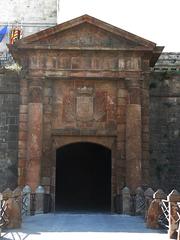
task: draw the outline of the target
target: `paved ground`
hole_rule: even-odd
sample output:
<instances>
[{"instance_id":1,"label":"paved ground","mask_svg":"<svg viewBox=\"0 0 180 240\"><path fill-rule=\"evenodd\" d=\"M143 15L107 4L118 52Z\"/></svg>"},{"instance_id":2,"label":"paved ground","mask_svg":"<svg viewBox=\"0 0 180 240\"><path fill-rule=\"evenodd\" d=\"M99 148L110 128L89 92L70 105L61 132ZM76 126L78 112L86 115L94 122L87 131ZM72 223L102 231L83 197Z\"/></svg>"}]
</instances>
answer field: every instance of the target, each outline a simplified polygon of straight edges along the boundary
<instances>
[{"instance_id":1,"label":"paved ground","mask_svg":"<svg viewBox=\"0 0 180 240\"><path fill-rule=\"evenodd\" d=\"M23 221L22 229L10 232L10 231L2 234L2 239L7 240L13 239L14 240L42 240L40 239L47 240L108 240L166 240L168 235L164 232L155 230L148 229L145 227L144 220L140 217L134 217L122 215L110 214L68 214L60 213L58 214L48 214L26 217Z\"/></svg>"}]
</instances>

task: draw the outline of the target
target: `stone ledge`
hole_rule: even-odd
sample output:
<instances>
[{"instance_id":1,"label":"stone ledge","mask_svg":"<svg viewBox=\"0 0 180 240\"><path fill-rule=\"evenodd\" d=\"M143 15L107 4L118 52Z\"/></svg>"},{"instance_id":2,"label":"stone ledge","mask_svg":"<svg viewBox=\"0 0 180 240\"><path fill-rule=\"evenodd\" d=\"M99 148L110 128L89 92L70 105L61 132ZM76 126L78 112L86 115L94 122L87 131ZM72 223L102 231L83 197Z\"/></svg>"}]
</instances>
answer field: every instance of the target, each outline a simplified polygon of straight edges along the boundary
<instances>
[{"instance_id":1,"label":"stone ledge","mask_svg":"<svg viewBox=\"0 0 180 240\"><path fill-rule=\"evenodd\" d=\"M116 131L112 131L110 132L102 130L103 131L101 131L94 129L87 130L85 129L67 128L69 129L53 129L52 131L52 135L67 136L102 136L111 137L115 137L117 136L117 132Z\"/></svg>"}]
</instances>

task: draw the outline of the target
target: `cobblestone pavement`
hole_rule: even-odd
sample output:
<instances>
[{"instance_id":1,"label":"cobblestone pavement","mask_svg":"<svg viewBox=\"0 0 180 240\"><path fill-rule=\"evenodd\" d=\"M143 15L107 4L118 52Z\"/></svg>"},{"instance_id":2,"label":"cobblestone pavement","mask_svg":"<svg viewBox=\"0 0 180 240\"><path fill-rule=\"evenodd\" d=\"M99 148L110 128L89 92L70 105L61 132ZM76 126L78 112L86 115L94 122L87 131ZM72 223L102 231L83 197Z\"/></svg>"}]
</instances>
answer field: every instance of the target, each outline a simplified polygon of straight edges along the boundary
<instances>
[{"instance_id":1,"label":"cobblestone pavement","mask_svg":"<svg viewBox=\"0 0 180 240\"><path fill-rule=\"evenodd\" d=\"M139 217L135 217L122 215L112 214L89 214L58 213L54 214L48 214L25 217L23 221L22 228L15 230L2 233L2 239L7 240L37 240L35 239L42 240L72 240L76 239L81 240L136 240L166 240L167 236L166 232L157 230L147 229L144 222L143 218Z\"/></svg>"}]
</instances>

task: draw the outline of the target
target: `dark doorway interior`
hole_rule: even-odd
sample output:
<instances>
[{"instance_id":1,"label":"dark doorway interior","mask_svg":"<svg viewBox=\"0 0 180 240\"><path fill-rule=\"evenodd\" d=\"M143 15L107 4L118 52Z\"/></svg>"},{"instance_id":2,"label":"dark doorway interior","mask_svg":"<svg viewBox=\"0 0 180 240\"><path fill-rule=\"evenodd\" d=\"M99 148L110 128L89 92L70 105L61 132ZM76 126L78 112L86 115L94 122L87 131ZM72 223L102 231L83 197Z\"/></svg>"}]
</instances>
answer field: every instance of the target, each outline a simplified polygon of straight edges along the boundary
<instances>
[{"instance_id":1,"label":"dark doorway interior","mask_svg":"<svg viewBox=\"0 0 180 240\"><path fill-rule=\"evenodd\" d=\"M110 211L111 203L111 152L109 149L97 144L82 142L84 143L76 143L64 146L58 149L56 153L56 210L69 211Z\"/></svg>"}]
</instances>

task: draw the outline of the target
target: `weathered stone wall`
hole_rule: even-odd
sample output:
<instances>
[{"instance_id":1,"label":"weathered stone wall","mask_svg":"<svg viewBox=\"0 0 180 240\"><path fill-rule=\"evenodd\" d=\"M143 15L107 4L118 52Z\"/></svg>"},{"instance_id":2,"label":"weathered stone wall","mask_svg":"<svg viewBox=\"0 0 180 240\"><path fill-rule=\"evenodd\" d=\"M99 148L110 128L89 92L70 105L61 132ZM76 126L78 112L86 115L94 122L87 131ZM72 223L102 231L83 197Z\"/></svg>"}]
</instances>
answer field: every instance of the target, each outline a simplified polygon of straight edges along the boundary
<instances>
[{"instance_id":1,"label":"weathered stone wall","mask_svg":"<svg viewBox=\"0 0 180 240\"><path fill-rule=\"evenodd\" d=\"M179 172L180 168L179 158L180 154L180 95L180 74L178 71L174 72L164 72L159 72L151 73L150 86L150 162L151 180L152 184L155 189L160 187L168 191L175 187L180 190ZM19 85L18 74L15 72L6 70L0 71L0 191L8 187L14 188L17 183L17 150L18 141L17 137L18 127L19 97Z\"/></svg>"},{"instance_id":2,"label":"weathered stone wall","mask_svg":"<svg viewBox=\"0 0 180 240\"><path fill-rule=\"evenodd\" d=\"M179 173L180 167L180 112L180 73L177 71L173 73L171 70L171 72L155 72L151 75L150 86L150 159L151 179L154 186L169 191L176 187L179 191L180 189Z\"/></svg>"},{"instance_id":3,"label":"weathered stone wall","mask_svg":"<svg viewBox=\"0 0 180 240\"><path fill-rule=\"evenodd\" d=\"M8 187L14 188L17 184L17 156L18 122L19 100L19 85L18 74L15 72L7 70L0 70L0 191L1 191Z\"/></svg>"},{"instance_id":4,"label":"weathered stone wall","mask_svg":"<svg viewBox=\"0 0 180 240\"><path fill-rule=\"evenodd\" d=\"M30 37L21 41L16 45L10 47L11 51L26 71L25 79L27 86L21 81L21 95L27 91L26 97L28 101L20 106L19 137L25 130L27 134L19 142L19 183L29 185L33 190L41 183L47 191L54 195L56 187L55 183L57 158L56 151L64 145L77 142L92 142L103 145L106 138L106 147L112 150L111 193L112 200L126 183L133 190L142 183L147 185L148 155L148 124L146 107L148 107L148 87L144 83L148 77L151 55L146 54L147 48L151 51L156 45L135 39L131 33L128 38L124 37L124 33L116 32L117 29L109 26L100 21L86 15ZM142 43L145 48L145 53L139 52L139 47ZM123 47L123 51L114 51ZM20 121L24 118L23 123Z\"/></svg>"}]
</instances>

